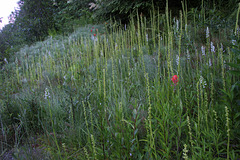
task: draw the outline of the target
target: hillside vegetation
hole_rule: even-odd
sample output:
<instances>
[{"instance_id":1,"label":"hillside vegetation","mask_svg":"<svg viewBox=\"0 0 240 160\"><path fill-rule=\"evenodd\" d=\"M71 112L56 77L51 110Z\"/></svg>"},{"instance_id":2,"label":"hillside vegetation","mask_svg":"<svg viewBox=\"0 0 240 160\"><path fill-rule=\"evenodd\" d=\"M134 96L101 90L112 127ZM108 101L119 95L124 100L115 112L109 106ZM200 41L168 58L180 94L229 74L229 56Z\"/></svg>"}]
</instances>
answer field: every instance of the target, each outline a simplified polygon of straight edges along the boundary
<instances>
[{"instance_id":1,"label":"hillside vegetation","mask_svg":"<svg viewBox=\"0 0 240 160\"><path fill-rule=\"evenodd\" d=\"M176 16L172 16L167 4L165 13L161 13L153 3L149 19L143 14L136 12L136 16L130 16L130 22L126 25L111 20L98 24L90 24L74 29L73 33L66 35L52 35L44 40L22 48L12 56L13 61L3 60L4 65L0 72L0 130L0 157L5 158L11 149L12 156L17 159L97 159L101 160L114 159L157 159L228 159L237 160L240 156L240 70L239 19L240 3L229 17L223 17L217 7L207 10L203 7L187 10L187 3L182 3L182 9Z\"/></svg>"}]
</instances>

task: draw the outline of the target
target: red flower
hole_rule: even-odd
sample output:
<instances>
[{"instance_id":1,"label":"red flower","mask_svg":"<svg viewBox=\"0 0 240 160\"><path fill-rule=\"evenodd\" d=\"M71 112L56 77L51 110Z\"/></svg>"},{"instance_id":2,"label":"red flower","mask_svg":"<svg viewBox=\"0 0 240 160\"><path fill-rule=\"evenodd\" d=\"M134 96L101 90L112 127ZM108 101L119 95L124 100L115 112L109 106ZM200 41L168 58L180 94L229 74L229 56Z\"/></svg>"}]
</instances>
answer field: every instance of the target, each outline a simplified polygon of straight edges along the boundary
<instances>
[{"instance_id":1,"label":"red flower","mask_svg":"<svg viewBox=\"0 0 240 160\"><path fill-rule=\"evenodd\" d=\"M96 36L96 34L93 35Z\"/></svg>"},{"instance_id":2,"label":"red flower","mask_svg":"<svg viewBox=\"0 0 240 160\"><path fill-rule=\"evenodd\" d=\"M180 78L176 75L174 75L171 79L174 84L176 85L178 81L178 78Z\"/></svg>"},{"instance_id":3,"label":"red flower","mask_svg":"<svg viewBox=\"0 0 240 160\"><path fill-rule=\"evenodd\" d=\"M94 29L94 27L91 28Z\"/></svg>"},{"instance_id":4,"label":"red flower","mask_svg":"<svg viewBox=\"0 0 240 160\"><path fill-rule=\"evenodd\" d=\"M92 28L91 31L92 33Z\"/></svg>"}]
</instances>

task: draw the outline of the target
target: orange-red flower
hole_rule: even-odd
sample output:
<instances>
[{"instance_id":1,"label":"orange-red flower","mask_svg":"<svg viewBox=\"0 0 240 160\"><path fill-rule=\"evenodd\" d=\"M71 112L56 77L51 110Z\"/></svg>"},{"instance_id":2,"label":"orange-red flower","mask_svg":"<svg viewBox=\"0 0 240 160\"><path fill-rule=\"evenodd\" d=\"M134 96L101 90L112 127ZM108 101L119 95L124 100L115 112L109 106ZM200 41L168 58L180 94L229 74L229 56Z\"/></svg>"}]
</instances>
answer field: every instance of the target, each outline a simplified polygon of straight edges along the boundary
<instances>
[{"instance_id":1,"label":"orange-red flower","mask_svg":"<svg viewBox=\"0 0 240 160\"><path fill-rule=\"evenodd\" d=\"M93 35L96 36L96 34Z\"/></svg>"},{"instance_id":2,"label":"orange-red flower","mask_svg":"<svg viewBox=\"0 0 240 160\"><path fill-rule=\"evenodd\" d=\"M92 28L91 31L92 33Z\"/></svg>"},{"instance_id":3,"label":"orange-red flower","mask_svg":"<svg viewBox=\"0 0 240 160\"><path fill-rule=\"evenodd\" d=\"M176 85L178 81L178 78L180 78L176 75L174 75L171 79L174 84Z\"/></svg>"}]
</instances>

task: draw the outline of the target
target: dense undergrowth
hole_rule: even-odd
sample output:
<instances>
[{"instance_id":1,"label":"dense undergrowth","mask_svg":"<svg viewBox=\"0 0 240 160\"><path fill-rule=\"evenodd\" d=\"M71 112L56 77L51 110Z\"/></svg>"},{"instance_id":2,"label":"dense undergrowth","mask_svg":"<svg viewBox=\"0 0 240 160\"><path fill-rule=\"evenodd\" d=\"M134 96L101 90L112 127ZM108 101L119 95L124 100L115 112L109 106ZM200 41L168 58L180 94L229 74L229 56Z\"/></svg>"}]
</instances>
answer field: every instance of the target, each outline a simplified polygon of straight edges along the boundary
<instances>
[{"instance_id":1,"label":"dense undergrowth","mask_svg":"<svg viewBox=\"0 0 240 160\"><path fill-rule=\"evenodd\" d=\"M220 18L217 11L213 9L208 12L203 10L194 10L187 12L185 6L183 11L179 13L179 17L172 18L167 8L164 15L157 13L154 9L150 20L140 15L127 26L118 26L112 22L108 24L81 27L67 37L57 36L24 48L16 53L14 62L6 64L1 71L0 118L1 129L0 136L2 157L10 148L15 148L14 156L19 159L23 158L18 154L22 148L41 149L41 158L46 159L238 159L240 154L240 111L240 92L239 64L240 54L238 17L230 20ZM205 14L213 14L212 19L205 18ZM34 156L28 153L29 157ZM239 15L239 11L235 15Z\"/></svg>"}]
</instances>

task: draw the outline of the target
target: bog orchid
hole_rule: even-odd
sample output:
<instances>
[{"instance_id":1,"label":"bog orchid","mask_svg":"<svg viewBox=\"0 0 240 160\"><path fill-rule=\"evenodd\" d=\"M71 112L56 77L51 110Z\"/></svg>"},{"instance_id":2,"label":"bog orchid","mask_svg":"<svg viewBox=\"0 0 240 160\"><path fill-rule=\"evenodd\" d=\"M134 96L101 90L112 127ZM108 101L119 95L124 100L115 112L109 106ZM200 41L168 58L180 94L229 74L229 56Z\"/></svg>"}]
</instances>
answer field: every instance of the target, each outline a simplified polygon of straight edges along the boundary
<instances>
[{"instance_id":1,"label":"bog orchid","mask_svg":"<svg viewBox=\"0 0 240 160\"><path fill-rule=\"evenodd\" d=\"M214 47L213 42L211 42L211 52L215 53L215 45Z\"/></svg>"},{"instance_id":2,"label":"bog orchid","mask_svg":"<svg viewBox=\"0 0 240 160\"><path fill-rule=\"evenodd\" d=\"M206 85L207 87L207 83L202 76L200 76L199 81L200 83L203 87L204 89Z\"/></svg>"},{"instance_id":3,"label":"bog orchid","mask_svg":"<svg viewBox=\"0 0 240 160\"><path fill-rule=\"evenodd\" d=\"M178 66L179 64L179 59L180 61L179 55L176 55L176 62Z\"/></svg>"},{"instance_id":4,"label":"bog orchid","mask_svg":"<svg viewBox=\"0 0 240 160\"><path fill-rule=\"evenodd\" d=\"M48 88L45 89L44 99L49 99L50 98L50 94Z\"/></svg>"},{"instance_id":5,"label":"bog orchid","mask_svg":"<svg viewBox=\"0 0 240 160\"><path fill-rule=\"evenodd\" d=\"M212 66L212 62L210 58L209 59L209 66Z\"/></svg>"},{"instance_id":6,"label":"bog orchid","mask_svg":"<svg viewBox=\"0 0 240 160\"><path fill-rule=\"evenodd\" d=\"M4 58L5 63L8 64L8 62L6 58Z\"/></svg>"},{"instance_id":7,"label":"bog orchid","mask_svg":"<svg viewBox=\"0 0 240 160\"><path fill-rule=\"evenodd\" d=\"M236 45L236 40L232 40L232 45Z\"/></svg>"},{"instance_id":8,"label":"bog orchid","mask_svg":"<svg viewBox=\"0 0 240 160\"><path fill-rule=\"evenodd\" d=\"M187 59L190 60L190 56L188 48L187 51Z\"/></svg>"},{"instance_id":9,"label":"bog orchid","mask_svg":"<svg viewBox=\"0 0 240 160\"><path fill-rule=\"evenodd\" d=\"M205 54L205 47L203 45L201 48L202 55L204 56Z\"/></svg>"},{"instance_id":10,"label":"bog orchid","mask_svg":"<svg viewBox=\"0 0 240 160\"><path fill-rule=\"evenodd\" d=\"M176 28L178 32L179 29L179 20L176 20Z\"/></svg>"},{"instance_id":11,"label":"bog orchid","mask_svg":"<svg viewBox=\"0 0 240 160\"><path fill-rule=\"evenodd\" d=\"M209 28L207 26L206 33L206 38L209 38Z\"/></svg>"}]
</instances>

